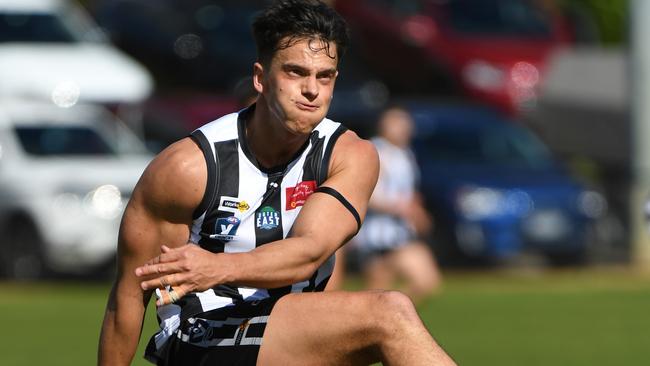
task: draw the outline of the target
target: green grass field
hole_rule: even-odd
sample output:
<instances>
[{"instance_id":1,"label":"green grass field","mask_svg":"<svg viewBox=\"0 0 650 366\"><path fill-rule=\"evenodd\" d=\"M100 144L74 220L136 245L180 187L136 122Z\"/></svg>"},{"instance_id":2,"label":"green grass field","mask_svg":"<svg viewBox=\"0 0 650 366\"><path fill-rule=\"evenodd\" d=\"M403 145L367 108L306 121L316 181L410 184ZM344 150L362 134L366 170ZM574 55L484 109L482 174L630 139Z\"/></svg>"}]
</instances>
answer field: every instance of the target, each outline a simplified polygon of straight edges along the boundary
<instances>
[{"instance_id":1,"label":"green grass field","mask_svg":"<svg viewBox=\"0 0 650 366\"><path fill-rule=\"evenodd\" d=\"M621 270L592 270L517 273L504 271L472 273L447 273L443 292L420 305L419 310L429 329L460 365L529 365L590 365L650 365L650 277ZM0 365L91 365L95 363L96 346L108 288L108 284L39 283L35 284L0 283ZM143 339L134 365L148 365L141 357L146 340L156 327L153 312L149 310Z\"/></svg>"}]
</instances>

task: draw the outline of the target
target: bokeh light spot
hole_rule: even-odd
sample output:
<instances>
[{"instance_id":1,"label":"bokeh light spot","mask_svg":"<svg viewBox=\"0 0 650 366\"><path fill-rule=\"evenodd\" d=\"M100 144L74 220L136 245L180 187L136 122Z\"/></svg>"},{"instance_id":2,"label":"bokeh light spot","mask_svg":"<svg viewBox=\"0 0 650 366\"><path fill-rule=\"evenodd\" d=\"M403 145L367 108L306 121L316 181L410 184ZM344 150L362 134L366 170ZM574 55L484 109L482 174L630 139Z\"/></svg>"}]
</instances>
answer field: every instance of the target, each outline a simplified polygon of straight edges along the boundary
<instances>
[{"instance_id":1,"label":"bokeh light spot","mask_svg":"<svg viewBox=\"0 0 650 366\"><path fill-rule=\"evenodd\" d=\"M203 49L203 43L202 38L195 34L184 34L177 38L174 44L174 52L180 57L184 59L192 59L198 57L202 53Z\"/></svg>"},{"instance_id":2,"label":"bokeh light spot","mask_svg":"<svg viewBox=\"0 0 650 366\"><path fill-rule=\"evenodd\" d=\"M517 87L522 88L532 88L539 83L540 77L538 69L533 65L527 62L517 62L513 67L511 71L511 78Z\"/></svg>"},{"instance_id":3,"label":"bokeh light spot","mask_svg":"<svg viewBox=\"0 0 650 366\"><path fill-rule=\"evenodd\" d=\"M81 92L79 85L77 83L70 81L64 81L57 84L54 88L51 95L51 99L53 103L59 107L64 108L69 108L73 106L78 102Z\"/></svg>"}]
</instances>

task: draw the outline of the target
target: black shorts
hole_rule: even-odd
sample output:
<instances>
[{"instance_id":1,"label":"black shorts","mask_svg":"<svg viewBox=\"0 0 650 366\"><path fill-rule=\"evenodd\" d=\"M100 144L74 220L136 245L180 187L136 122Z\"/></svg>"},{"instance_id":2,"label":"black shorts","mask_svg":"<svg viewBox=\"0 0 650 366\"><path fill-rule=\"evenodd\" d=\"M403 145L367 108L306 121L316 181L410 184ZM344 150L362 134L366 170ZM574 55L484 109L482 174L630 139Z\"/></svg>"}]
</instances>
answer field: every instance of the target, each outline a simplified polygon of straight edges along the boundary
<instances>
[{"instance_id":1,"label":"black shorts","mask_svg":"<svg viewBox=\"0 0 650 366\"><path fill-rule=\"evenodd\" d=\"M243 302L230 306L199 314L182 322L175 334L170 338L162 349L157 352L152 337L144 357L160 366L187 365L213 365L226 366L230 365L255 366L268 318L278 298L268 298L263 300L248 302Z\"/></svg>"}]
</instances>

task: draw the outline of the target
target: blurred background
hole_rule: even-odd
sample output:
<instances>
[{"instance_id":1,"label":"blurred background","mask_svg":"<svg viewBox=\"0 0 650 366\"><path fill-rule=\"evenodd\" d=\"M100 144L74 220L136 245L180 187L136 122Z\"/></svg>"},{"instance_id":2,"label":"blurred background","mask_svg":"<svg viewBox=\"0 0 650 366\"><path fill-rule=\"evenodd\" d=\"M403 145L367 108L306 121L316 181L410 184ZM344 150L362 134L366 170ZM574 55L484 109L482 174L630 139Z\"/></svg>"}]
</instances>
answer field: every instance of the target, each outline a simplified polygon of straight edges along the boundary
<instances>
[{"instance_id":1,"label":"blurred background","mask_svg":"<svg viewBox=\"0 0 650 366\"><path fill-rule=\"evenodd\" d=\"M425 207L433 215L434 229L426 238L444 273L443 291L418 305L427 325L461 364L542 365L646 364L650 360L647 309L650 304L650 255L646 203L650 187L650 111L646 97L650 97L650 28L643 23L650 17L649 2L630 0L341 0L328 2L350 23L352 42L350 52L343 58L329 117L350 127L365 139L375 135L377 116L387 105L397 103L410 111L416 128L412 147L421 173L420 189ZM91 364L114 265L117 231L122 211L141 172L156 153L204 123L239 109L248 92L255 49L250 30L251 19L270 1L196 0L0 0L0 276L0 317L8 328L0 338L0 365ZM359 288L352 264L345 288ZM145 341L156 325L150 310L145 327Z\"/></svg>"}]
</instances>

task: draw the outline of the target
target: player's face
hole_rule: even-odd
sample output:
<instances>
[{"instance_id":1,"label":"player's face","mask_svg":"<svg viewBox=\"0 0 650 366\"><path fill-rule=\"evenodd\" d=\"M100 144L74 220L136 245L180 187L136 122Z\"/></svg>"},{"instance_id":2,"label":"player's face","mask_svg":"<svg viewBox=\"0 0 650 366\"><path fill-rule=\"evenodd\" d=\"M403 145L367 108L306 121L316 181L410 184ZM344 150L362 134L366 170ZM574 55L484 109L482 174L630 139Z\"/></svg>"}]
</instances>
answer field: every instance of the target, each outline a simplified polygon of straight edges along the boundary
<instances>
[{"instance_id":1,"label":"player's face","mask_svg":"<svg viewBox=\"0 0 650 366\"><path fill-rule=\"evenodd\" d=\"M264 73L260 92L263 94L271 114L276 121L281 121L282 127L292 134L297 135L309 134L326 115L332 98L337 72L338 55L335 43L328 44L322 40L314 39L303 39L296 42L287 48L277 51Z\"/></svg>"},{"instance_id":2,"label":"player's face","mask_svg":"<svg viewBox=\"0 0 650 366\"><path fill-rule=\"evenodd\" d=\"M398 146L406 147L410 144L411 136L412 138L413 122L411 117L407 112L400 109L393 109L384 113L381 123L382 135L392 143Z\"/></svg>"}]
</instances>

